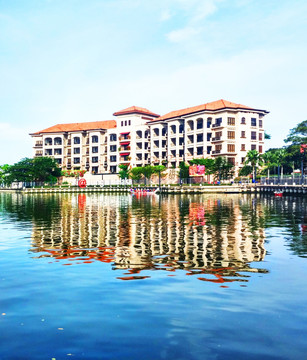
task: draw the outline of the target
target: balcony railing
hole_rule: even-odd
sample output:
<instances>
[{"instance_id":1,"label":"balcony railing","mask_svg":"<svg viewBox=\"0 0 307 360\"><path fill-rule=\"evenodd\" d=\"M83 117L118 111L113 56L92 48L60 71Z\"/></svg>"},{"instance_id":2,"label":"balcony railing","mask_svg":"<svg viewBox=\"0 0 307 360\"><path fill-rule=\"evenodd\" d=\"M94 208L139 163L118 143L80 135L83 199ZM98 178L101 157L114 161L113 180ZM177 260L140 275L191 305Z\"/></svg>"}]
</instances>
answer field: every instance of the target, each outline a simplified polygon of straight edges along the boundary
<instances>
[{"instance_id":1,"label":"balcony railing","mask_svg":"<svg viewBox=\"0 0 307 360\"><path fill-rule=\"evenodd\" d=\"M37 147L43 147L43 142L41 141L37 141L39 142L36 142L34 146Z\"/></svg>"},{"instance_id":2,"label":"balcony railing","mask_svg":"<svg viewBox=\"0 0 307 360\"><path fill-rule=\"evenodd\" d=\"M220 154L221 152L221 150L216 150L212 151L212 154Z\"/></svg>"},{"instance_id":3,"label":"balcony railing","mask_svg":"<svg viewBox=\"0 0 307 360\"><path fill-rule=\"evenodd\" d=\"M211 141L219 141L222 139L220 138L222 137L219 136L211 138Z\"/></svg>"},{"instance_id":4,"label":"balcony railing","mask_svg":"<svg viewBox=\"0 0 307 360\"><path fill-rule=\"evenodd\" d=\"M223 127L222 123L218 123L216 124L212 124L212 128Z\"/></svg>"}]
</instances>

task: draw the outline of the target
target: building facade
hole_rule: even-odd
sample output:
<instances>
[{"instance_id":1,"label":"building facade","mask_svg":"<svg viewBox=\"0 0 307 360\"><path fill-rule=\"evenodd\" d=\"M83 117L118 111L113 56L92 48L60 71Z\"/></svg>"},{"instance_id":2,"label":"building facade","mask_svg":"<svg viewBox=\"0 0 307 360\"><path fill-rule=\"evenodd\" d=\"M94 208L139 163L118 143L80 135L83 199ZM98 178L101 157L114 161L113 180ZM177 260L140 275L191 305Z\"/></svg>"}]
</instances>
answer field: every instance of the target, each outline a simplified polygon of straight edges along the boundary
<instances>
[{"instance_id":1,"label":"building facade","mask_svg":"<svg viewBox=\"0 0 307 360\"><path fill-rule=\"evenodd\" d=\"M34 141L34 156L52 156L63 169L70 170L86 170L96 174L108 174L117 173L121 164L131 167L162 164L169 168L178 168L181 161L187 162L196 158L214 158L218 156L224 156L234 165L237 170L243 166L246 154L250 150L256 150L261 154L264 150L264 117L269 111L257 109L223 100L219 100L210 103L171 112L161 116L146 109L134 106L114 113L115 120L56 125L38 132L30 134Z\"/></svg>"}]
</instances>

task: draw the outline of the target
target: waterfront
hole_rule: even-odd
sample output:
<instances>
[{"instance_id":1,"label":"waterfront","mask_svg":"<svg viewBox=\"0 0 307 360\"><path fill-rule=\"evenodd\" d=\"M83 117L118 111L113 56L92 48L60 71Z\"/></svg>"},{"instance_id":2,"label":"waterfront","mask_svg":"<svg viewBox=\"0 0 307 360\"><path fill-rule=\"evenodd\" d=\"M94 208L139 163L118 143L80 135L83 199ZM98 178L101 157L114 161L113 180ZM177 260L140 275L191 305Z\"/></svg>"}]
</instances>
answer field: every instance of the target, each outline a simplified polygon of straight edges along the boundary
<instances>
[{"instance_id":1,"label":"waterfront","mask_svg":"<svg viewBox=\"0 0 307 360\"><path fill-rule=\"evenodd\" d=\"M306 280L307 260L307 220L306 199L302 197L276 199L269 195L225 195L143 196L94 194L42 194L2 193L0 199L1 222L0 299L1 359L63 359L72 357L77 359L303 359L307 350L305 335L307 328L305 305L307 298Z\"/></svg>"}]
</instances>

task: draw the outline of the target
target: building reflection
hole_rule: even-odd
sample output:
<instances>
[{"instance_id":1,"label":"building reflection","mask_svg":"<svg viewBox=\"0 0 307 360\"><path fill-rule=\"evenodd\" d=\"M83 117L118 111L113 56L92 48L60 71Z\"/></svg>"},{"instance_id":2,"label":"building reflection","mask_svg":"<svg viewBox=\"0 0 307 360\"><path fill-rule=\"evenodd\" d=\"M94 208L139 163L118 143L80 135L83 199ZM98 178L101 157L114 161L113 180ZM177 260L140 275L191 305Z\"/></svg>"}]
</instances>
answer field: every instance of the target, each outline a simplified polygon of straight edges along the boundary
<instances>
[{"instance_id":1,"label":"building reflection","mask_svg":"<svg viewBox=\"0 0 307 360\"><path fill-rule=\"evenodd\" d=\"M264 246L265 235L263 225L263 209L260 203L253 203L250 198L238 197L226 197L222 200L213 196L201 198L192 195L187 197L173 196L164 197L150 196L145 197L92 195L80 194L73 198L69 197L61 199L58 215L53 217L49 226L34 225L32 237L32 251L36 253L35 257L49 257L66 265L73 265L98 261L111 264L114 269L128 270L119 279L125 280L142 279L153 275L146 270L165 271L170 276L177 275L179 270L184 270L186 275L194 276L203 281L222 283L237 281L244 282L248 281L248 272L268 272L255 266L251 263L262 261L266 252Z\"/></svg>"}]
</instances>

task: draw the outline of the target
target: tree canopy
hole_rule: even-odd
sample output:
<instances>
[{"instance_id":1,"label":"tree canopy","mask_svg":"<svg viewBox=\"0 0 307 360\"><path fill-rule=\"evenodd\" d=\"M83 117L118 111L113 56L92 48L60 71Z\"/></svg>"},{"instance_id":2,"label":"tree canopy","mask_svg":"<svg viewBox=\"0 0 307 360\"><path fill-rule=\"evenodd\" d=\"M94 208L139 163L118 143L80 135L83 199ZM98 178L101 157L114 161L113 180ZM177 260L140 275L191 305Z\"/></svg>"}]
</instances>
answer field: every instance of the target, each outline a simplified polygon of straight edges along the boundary
<instances>
[{"instance_id":1,"label":"tree canopy","mask_svg":"<svg viewBox=\"0 0 307 360\"><path fill-rule=\"evenodd\" d=\"M307 144L307 120L304 120L295 127L291 129L288 135L284 141L287 143L298 144Z\"/></svg>"}]
</instances>

